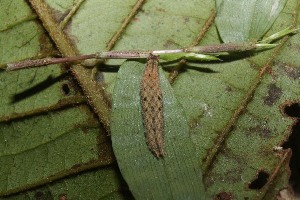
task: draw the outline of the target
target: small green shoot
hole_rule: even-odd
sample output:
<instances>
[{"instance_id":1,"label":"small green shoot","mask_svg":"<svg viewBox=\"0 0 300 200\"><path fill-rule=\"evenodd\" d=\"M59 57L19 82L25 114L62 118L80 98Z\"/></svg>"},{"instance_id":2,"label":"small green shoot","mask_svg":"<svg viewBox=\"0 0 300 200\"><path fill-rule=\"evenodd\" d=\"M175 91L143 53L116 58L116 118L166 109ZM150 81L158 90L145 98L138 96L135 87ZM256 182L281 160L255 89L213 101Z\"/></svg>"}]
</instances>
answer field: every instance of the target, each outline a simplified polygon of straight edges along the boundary
<instances>
[{"instance_id":1,"label":"small green shoot","mask_svg":"<svg viewBox=\"0 0 300 200\"><path fill-rule=\"evenodd\" d=\"M290 34L295 33L299 30L299 28L295 28L292 26L290 26L286 28L285 29L280 31L265 38L259 42L260 44L264 43L268 44L274 41Z\"/></svg>"}]
</instances>

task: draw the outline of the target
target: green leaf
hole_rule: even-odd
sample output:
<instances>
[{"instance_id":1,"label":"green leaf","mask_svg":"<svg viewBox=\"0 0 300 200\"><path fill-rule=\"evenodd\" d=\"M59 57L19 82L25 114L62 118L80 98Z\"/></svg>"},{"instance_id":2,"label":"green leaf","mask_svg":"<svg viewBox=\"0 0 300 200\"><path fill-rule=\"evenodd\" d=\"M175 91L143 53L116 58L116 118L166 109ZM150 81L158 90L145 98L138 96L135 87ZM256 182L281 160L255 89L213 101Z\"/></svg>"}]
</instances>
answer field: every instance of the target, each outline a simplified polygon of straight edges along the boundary
<instances>
[{"instance_id":1,"label":"green leaf","mask_svg":"<svg viewBox=\"0 0 300 200\"><path fill-rule=\"evenodd\" d=\"M0 90L1 94L0 115L0 196L14 194L25 191L19 195L8 197L12 199L31 199L40 194L40 190L47 190L45 194L47 198L52 197L57 200L59 192L66 193L70 197L78 196L82 199L87 199L83 196L78 195L76 185L85 183L75 180L66 181L64 185L57 183L58 179L64 178L95 167L111 165L113 159L111 148L108 144L105 131L101 127L88 106L84 97L70 76L59 65L52 65L45 68L38 68L12 72L0 71ZM0 58L0 67L6 63L31 58L35 58L54 55L57 51L53 47L48 36L28 4L22 1L14 2L5 0L0 2L1 23L0 42L1 49ZM97 172L102 177L108 176L109 180L95 183L101 183L106 192L93 188L94 194L88 194L88 198L101 197L109 198L110 194L121 191L120 179L109 175L116 172L115 168L109 172L105 170ZM54 182L52 189L37 187L49 183ZM81 195L88 193L82 186ZM95 179L94 175L90 175L90 180ZM29 191L30 188L38 188L34 191ZM110 184L114 186L110 188L105 185ZM121 195L115 198L122 199ZM60 187L55 187L56 183Z\"/></svg>"},{"instance_id":2,"label":"green leaf","mask_svg":"<svg viewBox=\"0 0 300 200\"><path fill-rule=\"evenodd\" d=\"M129 193L126 198L117 192L116 192L124 183L119 182L120 176L115 169L111 168L100 170L94 170L79 174L81 176L75 176L69 177L57 182L46 185L35 190L29 190L23 193L0 199L28 200L35 199L58 199L61 197L65 197L68 199L104 199L119 200L132 199ZM95 187L95 185L101 185L101 187Z\"/></svg>"},{"instance_id":3,"label":"green leaf","mask_svg":"<svg viewBox=\"0 0 300 200\"><path fill-rule=\"evenodd\" d=\"M200 54L196 53L176 53L172 54L164 54L160 55L160 59L164 60L165 61L171 61L180 59L184 59L198 61L210 61L221 60L216 57L211 55Z\"/></svg>"},{"instance_id":4,"label":"green leaf","mask_svg":"<svg viewBox=\"0 0 300 200\"><path fill-rule=\"evenodd\" d=\"M164 135L166 156L160 159L156 158L149 150L146 143L142 119L140 93L140 83L145 64L133 61L124 63L118 73L118 79L114 88L111 124L112 141L115 154L121 171L136 199L204 199L205 196L199 157L195 155L195 148L189 134L189 128L181 106L177 102L170 84L160 70L160 84L163 95L164 127Z\"/></svg>"},{"instance_id":5,"label":"green leaf","mask_svg":"<svg viewBox=\"0 0 300 200\"><path fill-rule=\"evenodd\" d=\"M238 1L232 0L216 0L217 13L216 22L217 27L219 32L222 39L225 43L232 42L239 42L253 40L255 41L261 38L270 28L286 4L286 0L242 0Z\"/></svg>"},{"instance_id":6,"label":"green leaf","mask_svg":"<svg viewBox=\"0 0 300 200\"><path fill-rule=\"evenodd\" d=\"M293 33L297 33L298 29L296 29L291 26L283 30L278 32L271 35L266 38L262 38L264 39L259 42L262 43L269 43L273 41L283 37L289 34Z\"/></svg>"},{"instance_id":7,"label":"green leaf","mask_svg":"<svg viewBox=\"0 0 300 200\"><path fill-rule=\"evenodd\" d=\"M186 54L187 53L175 53L173 54L164 54L160 55L160 59L162 59L164 61L172 61L176 60L183 59Z\"/></svg>"}]
</instances>

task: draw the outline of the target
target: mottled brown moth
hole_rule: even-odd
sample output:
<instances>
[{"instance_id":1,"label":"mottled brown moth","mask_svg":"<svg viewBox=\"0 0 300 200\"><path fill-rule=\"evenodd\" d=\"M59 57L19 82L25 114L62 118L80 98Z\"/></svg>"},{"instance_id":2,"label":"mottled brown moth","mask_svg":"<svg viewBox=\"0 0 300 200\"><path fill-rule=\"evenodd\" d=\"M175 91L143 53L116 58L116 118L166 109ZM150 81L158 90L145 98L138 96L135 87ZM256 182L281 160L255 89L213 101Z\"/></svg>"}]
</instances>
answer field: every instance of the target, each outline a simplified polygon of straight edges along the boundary
<instances>
[{"instance_id":1,"label":"mottled brown moth","mask_svg":"<svg viewBox=\"0 0 300 200\"><path fill-rule=\"evenodd\" d=\"M148 147L153 154L158 158L163 157L165 153L164 148L164 126L163 103L163 97L162 92L160 86L158 62L159 57L151 54L147 59L146 67L142 76L140 88L140 94L142 110L143 122L144 127L145 131L145 135Z\"/></svg>"}]
</instances>

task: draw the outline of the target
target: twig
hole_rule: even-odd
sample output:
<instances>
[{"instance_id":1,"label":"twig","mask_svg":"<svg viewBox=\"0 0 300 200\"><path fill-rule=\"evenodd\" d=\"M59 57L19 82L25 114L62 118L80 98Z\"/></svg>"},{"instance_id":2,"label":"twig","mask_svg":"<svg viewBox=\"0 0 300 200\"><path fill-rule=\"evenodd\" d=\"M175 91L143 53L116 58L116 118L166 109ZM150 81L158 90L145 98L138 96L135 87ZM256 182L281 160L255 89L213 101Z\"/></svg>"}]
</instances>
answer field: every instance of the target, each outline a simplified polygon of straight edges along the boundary
<instances>
[{"instance_id":1,"label":"twig","mask_svg":"<svg viewBox=\"0 0 300 200\"><path fill-rule=\"evenodd\" d=\"M159 56L166 54L171 56L180 53L209 54L227 52L235 52L248 51L255 50L259 48L273 48L277 44L266 44L244 43L239 43L235 44L231 43L225 44L220 44L204 46L198 46L179 49L169 50L152 50L154 51L145 50L137 51L139 50L127 51L113 51L101 52L93 54L85 55L81 55L72 57L54 58L48 58L33 60L29 60L13 63L7 64L6 70L9 71L16 70L24 68L37 67L51 64L66 63L75 62L83 60L92 59L131 59L148 58L150 54L154 55ZM203 55L204 57L207 55Z\"/></svg>"}]
</instances>

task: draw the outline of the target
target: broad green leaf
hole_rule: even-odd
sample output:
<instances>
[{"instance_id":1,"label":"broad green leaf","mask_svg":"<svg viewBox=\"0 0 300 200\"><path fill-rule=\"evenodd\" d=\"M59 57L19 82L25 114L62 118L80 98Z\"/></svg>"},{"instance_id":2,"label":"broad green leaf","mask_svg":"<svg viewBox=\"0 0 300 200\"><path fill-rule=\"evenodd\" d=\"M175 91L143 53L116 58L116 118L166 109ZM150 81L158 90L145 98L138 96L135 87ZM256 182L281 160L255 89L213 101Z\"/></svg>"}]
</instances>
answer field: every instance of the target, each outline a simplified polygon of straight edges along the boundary
<instances>
[{"instance_id":1,"label":"broad green leaf","mask_svg":"<svg viewBox=\"0 0 300 200\"><path fill-rule=\"evenodd\" d=\"M55 112L35 117L30 117L26 119L16 121L6 124L2 123L0 128L1 136L1 142L0 146L1 152L0 159L2 164L0 168L1 180L0 190L2 194L12 191L24 188L44 182L48 179L53 179L53 176L62 176L77 165L79 166L91 162L96 162L99 156L103 163L106 154L98 152L97 140L97 136L99 132L99 128L88 128L89 122L89 113L87 107L79 107L64 110L64 112ZM77 116L75 119L73 116Z\"/></svg>"},{"instance_id":2,"label":"broad green leaf","mask_svg":"<svg viewBox=\"0 0 300 200\"><path fill-rule=\"evenodd\" d=\"M31 10L27 3L23 1L19 1L1 0L0 5L2 12L0 13L0 17L1 21L0 30L1 32L9 29L13 27L18 24L31 20L37 17ZM1 43L1 47L4 48L7 46L2 44ZM24 34L25 38L28 35ZM2 53L1 53L2 56L6 54Z\"/></svg>"},{"instance_id":3,"label":"broad green leaf","mask_svg":"<svg viewBox=\"0 0 300 200\"><path fill-rule=\"evenodd\" d=\"M217 12L216 22L220 35L222 39L225 43L232 42L239 42L253 40L255 41L261 38L270 28L284 7L287 0L238 0L240 1L232 0L216 0L216 4Z\"/></svg>"},{"instance_id":4,"label":"broad green leaf","mask_svg":"<svg viewBox=\"0 0 300 200\"><path fill-rule=\"evenodd\" d=\"M42 187L37 188L33 190L29 190L25 192L19 194L4 198L0 198L1 199L12 200L49 199L58 199L65 196L68 199L105 199L118 200L131 199L130 194L128 194L126 199L120 192L125 189L121 184L125 184L119 181L120 176L115 169L111 168L106 169L94 170L79 174L81 175L65 178L64 180L56 181ZM101 187L94 187L94 185L101 185Z\"/></svg>"},{"instance_id":5,"label":"broad green leaf","mask_svg":"<svg viewBox=\"0 0 300 200\"><path fill-rule=\"evenodd\" d=\"M165 148L166 154L164 158L158 159L151 153L146 144L142 119L140 93L140 87L141 77L144 70L143 63L134 61L124 63L119 71L117 82L114 89L111 124L112 141L115 154L121 171L136 199L205 199L204 187L202 183L202 175L200 165L200 159L196 155L194 145L190 137L188 124L181 107L178 103L171 87L167 80L160 69L160 84L163 95L164 127L164 132Z\"/></svg>"},{"instance_id":6,"label":"broad green leaf","mask_svg":"<svg viewBox=\"0 0 300 200\"><path fill-rule=\"evenodd\" d=\"M85 98L74 84L70 75L58 65L54 65L44 68L38 68L12 72L0 71L0 80L1 101L0 110L0 192L1 196L25 191L31 188L43 185L79 172L99 166L104 166L112 163L111 147L107 143L106 135L85 102ZM6 63L31 58L50 56L56 52L43 28L36 19L37 17L26 2L0 1L1 22L0 43L1 48L0 63L1 68ZM117 192L121 190L119 186L120 180L108 175L112 172L99 169L99 173L103 178L107 176L110 182L116 186L112 189L104 186L108 183L101 183L106 192L105 198L109 199L109 193ZM76 189L71 189L76 185L76 181L71 180L69 184L52 189L46 194L58 198L59 190L65 190L68 196L78 195ZM94 193L87 197L93 199L102 195L98 189L93 188ZM36 190L29 195L25 192L27 198L31 199L40 192ZM11 199L24 199L22 194L18 196L12 196ZM87 196L79 196L79 199L86 199ZM81 195L84 195L84 190L81 190ZM119 198L116 195L116 199L121 199L122 193Z\"/></svg>"},{"instance_id":7,"label":"broad green leaf","mask_svg":"<svg viewBox=\"0 0 300 200\"><path fill-rule=\"evenodd\" d=\"M276 152L272 149L276 146L281 146L290 136L295 120L285 114L285 109L290 105L296 106L299 101L299 33L280 41L281 45L274 49L250 55L244 54L219 63L187 63L172 82L175 97L182 106L190 129L190 135L196 148L196 157L200 157L206 191L210 199L228 195L235 199L274 199L281 189L288 187L288 167L290 152L285 150ZM47 184L53 181L65 181L70 174L78 174L81 178L85 171L94 168L100 171L113 164L106 132L99 128L100 124L94 118L95 113L105 127L109 128L111 97L118 69L125 60L111 60L98 67L103 71L98 76L98 82L91 80L90 70L77 66L69 70L73 73L65 74L64 66L55 65L47 68L24 70L11 73L0 71L1 102L5 103L0 106L1 128L9 133L19 146L24 146L25 152L20 152L19 156L35 150L26 148L31 142L17 139L32 134L30 139L36 138L44 142L53 133L57 133L61 137L48 139L49 143L60 142L58 146L47 150L44 143L33 142L37 146L35 155L26 160L27 156L19 157L28 163L17 171L19 180L15 178L12 190L2 190L0 194L15 193ZM0 60L1 66L6 63L35 57L56 56L58 50L66 56L106 50L155 49L170 49L186 47L197 44L203 45L221 42L213 19L215 6L215 0L169 1L117 1L91 0L83 2L64 29L60 31L59 24L77 2L70 0L47 1L33 0L15 3L15 1L3 0L1 5ZM260 39L259 32L264 35L263 29L269 30L265 35L267 36L282 30L290 25L299 26L299 5L296 0L289 0L274 23L265 19L262 10L258 9L256 16L262 16L257 30L255 40ZM72 140L77 142L71 155L66 157L68 165L59 167L60 157L49 164L42 155L55 151L63 153ZM261 189L249 186L262 172L269 177ZM11 98L23 92L37 91L17 102L11 102ZM102 184L91 179L91 189L105 188ZM39 83L47 82L49 76L58 81L47 87ZM227 13L233 17L238 10L247 10L246 6ZM117 185L120 180L107 176L109 181ZM5 187L7 179L0 178L0 185ZM69 96L63 92L66 84L70 90ZM37 170L36 175L28 174L32 167ZM43 172L39 171L43 166L49 166ZM76 193L65 191L69 197ZM86 100L92 108L87 110ZM79 123L81 130L73 128ZM7 160L6 165L11 167L11 161ZM164 65L165 69L172 70L170 66ZM270 10L272 6L260 6ZM5 139L1 144L5 150ZM90 147L98 148L96 153ZM76 180L69 180L76 186ZM100 173L103 178L107 172ZM239 21L245 20L239 15ZM71 121L64 116L71 116ZM40 161L35 167L35 161ZM16 150L11 146L10 151ZM88 199L82 196L77 198ZM40 129L34 125L39 124Z\"/></svg>"}]
</instances>

